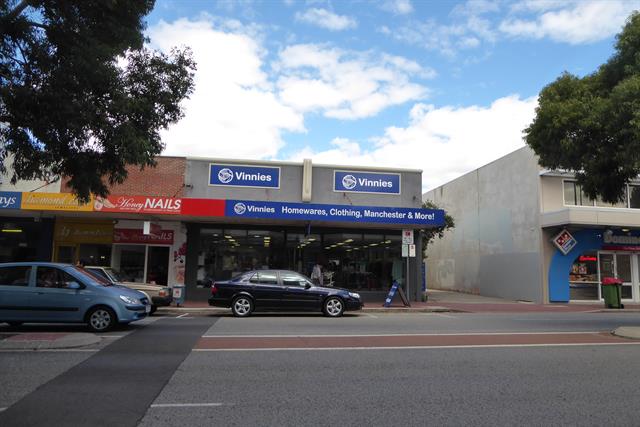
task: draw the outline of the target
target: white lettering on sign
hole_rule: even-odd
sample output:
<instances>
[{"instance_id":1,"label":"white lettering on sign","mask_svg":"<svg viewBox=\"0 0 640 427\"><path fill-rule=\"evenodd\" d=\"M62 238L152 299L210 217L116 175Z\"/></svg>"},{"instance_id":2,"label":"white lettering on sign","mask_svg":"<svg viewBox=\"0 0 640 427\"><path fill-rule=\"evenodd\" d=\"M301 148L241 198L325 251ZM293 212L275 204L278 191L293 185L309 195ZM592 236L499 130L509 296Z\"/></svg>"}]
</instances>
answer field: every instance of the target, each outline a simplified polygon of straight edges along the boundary
<instances>
[{"instance_id":1,"label":"white lettering on sign","mask_svg":"<svg viewBox=\"0 0 640 427\"><path fill-rule=\"evenodd\" d=\"M391 181L381 180L383 179L376 180L372 180L364 178L359 178L358 181L359 185L365 187L389 188L393 185Z\"/></svg>"},{"instance_id":2,"label":"white lettering on sign","mask_svg":"<svg viewBox=\"0 0 640 427\"><path fill-rule=\"evenodd\" d=\"M271 182L272 178L271 175L268 175L260 173L250 174L243 172L235 172L236 179L241 180L254 181Z\"/></svg>"},{"instance_id":3,"label":"white lettering on sign","mask_svg":"<svg viewBox=\"0 0 640 427\"><path fill-rule=\"evenodd\" d=\"M151 209L158 210L156 209L169 210L180 210L181 204L181 199L157 198L147 198L144 204L144 209Z\"/></svg>"},{"instance_id":4,"label":"white lettering on sign","mask_svg":"<svg viewBox=\"0 0 640 427\"><path fill-rule=\"evenodd\" d=\"M275 213L275 208L271 207L263 206L256 206L250 205L246 209L250 212L263 213Z\"/></svg>"},{"instance_id":5,"label":"white lettering on sign","mask_svg":"<svg viewBox=\"0 0 640 427\"><path fill-rule=\"evenodd\" d=\"M603 237L604 243L626 244L640 245L640 237L636 236L615 235L611 232L605 232Z\"/></svg>"},{"instance_id":6,"label":"white lettering on sign","mask_svg":"<svg viewBox=\"0 0 640 427\"><path fill-rule=\"evenodd\" d=\"M16 198L15 196L13 197L0 197L0 207L5 208L6 208L15 204L16 204Z\"/></svg>"}]
</instances>

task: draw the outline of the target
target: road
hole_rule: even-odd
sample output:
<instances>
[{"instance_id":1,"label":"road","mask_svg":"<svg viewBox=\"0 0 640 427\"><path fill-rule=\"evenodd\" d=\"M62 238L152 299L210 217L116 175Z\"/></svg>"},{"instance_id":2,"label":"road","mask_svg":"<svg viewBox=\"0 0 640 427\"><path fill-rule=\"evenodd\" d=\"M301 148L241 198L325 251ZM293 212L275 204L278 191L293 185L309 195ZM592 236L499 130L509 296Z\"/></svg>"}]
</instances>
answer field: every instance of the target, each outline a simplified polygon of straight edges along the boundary
<instances>
[{"instance_id":1,"label":"road","mask_svg":"<svg viewBox=\"0 0 640 427\"><path fill-rule=\"evenodd\" d=\"M115 425L119 426L228 425L515 425L577 424L584 425L637 425L640 414L635 395L640 374L640 342L613 337L607 333L615 327L640 325L640 313L566 313L472 314L445 313L379 314L362 313L333 320L314 315L257 315L247 319L219 316L155 317L137 325L107 334L101 343L90 347L60 351L0 352L0 371L0 425ZM41 325L24 327L16 332L82 330L76 326ZM0 325L0 333L9 330Z\"/></svg>"}]
</instances>

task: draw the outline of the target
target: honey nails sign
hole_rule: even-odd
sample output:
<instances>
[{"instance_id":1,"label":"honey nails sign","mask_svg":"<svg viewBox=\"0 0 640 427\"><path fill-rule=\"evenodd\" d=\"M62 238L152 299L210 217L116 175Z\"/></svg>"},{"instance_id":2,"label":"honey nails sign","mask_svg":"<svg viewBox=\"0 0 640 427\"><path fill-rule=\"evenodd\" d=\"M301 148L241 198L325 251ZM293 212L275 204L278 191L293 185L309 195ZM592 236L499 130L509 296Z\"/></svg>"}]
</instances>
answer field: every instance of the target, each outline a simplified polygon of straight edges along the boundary
<instances>
[{"instance_id":1,"label":"honey nails sign","mask_svg":"<svg viewBox=\"0 0 640 427\"><path fill-rule=\"evenodd\" d=\"M106 198L96 197L93 206L94 211L99 212L139 213L154 214L181 214L181 209L182 199L163 197L129 196L109 196Z\"/></svg>"}]
</instances>

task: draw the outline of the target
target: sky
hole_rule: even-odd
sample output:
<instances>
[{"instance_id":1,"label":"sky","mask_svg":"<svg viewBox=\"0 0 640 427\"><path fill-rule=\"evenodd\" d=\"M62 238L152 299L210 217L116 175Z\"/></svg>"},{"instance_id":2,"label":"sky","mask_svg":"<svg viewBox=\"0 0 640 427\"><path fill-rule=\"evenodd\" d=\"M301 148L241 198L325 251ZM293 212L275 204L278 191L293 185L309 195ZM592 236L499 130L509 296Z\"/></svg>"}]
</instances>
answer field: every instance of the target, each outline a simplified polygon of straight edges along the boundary
<instances>
[{"instance_id":1,"label":"sky","mask_svg":"<svg viewBox=\"0 0 640 427\"><path fill-rule=\"evenodd\" d=\"M269 0L159 0L148 17L146 32L151 47L168 53L174 47L189 46L197 63L194 92L183 104L185 117L162 132L166 155L235 159L299 161L309 157L313 163L419 169L423 170L423 190L432 189L524 146L522 131L533 121L539 92L565 71L580 76L591 74L614 53L616 36L633 10L640 9L640 0L517 0L423 1L414 0Z\"/></svg>"}]
</instances>

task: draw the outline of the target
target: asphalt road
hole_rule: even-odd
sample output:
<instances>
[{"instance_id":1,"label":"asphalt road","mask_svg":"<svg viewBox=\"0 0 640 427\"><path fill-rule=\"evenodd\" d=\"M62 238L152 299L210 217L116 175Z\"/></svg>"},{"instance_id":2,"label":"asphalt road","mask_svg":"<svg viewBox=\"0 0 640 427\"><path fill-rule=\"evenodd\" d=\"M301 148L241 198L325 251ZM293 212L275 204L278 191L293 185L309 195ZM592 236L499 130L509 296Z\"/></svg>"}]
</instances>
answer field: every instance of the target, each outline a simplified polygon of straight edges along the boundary
<instances>
[{"instance_id":1,"label":"asphalt road","mask_svg":"<svg viewBox=\"0 0 640 427\"><path fill-rule=\"evenodd\" d=\"M331 320L317 315L258 315L244 320L226 316L167 317L108 334L99 346L60 352L0 352L0 426L25 425L141 425L145 426L202 425L462 425L533 425L568 424L591 425L637 425L640 414L636 396L640 365L640 343L609 336L607 332L617 327L640 325L640 313L585 313L465 314L449 313L395 314L359 314ZM45 331L74 330L75 326L27 325L17 331ZM245 350L207 350L225 340L242 342ZM404 341L430 344L407 348L380 348L379 343ZM280 342L293 347L277 350L256 348L256 340ZM357 348L332 348L333 343L343 340L358 342ZM325 349L314 349L317 343L325 343ZM585 345L585 336L594 342ZM521 343L538 342L532 347ZM305 344L289 345L300 340Z\"/></svg>"}]
</instances>

